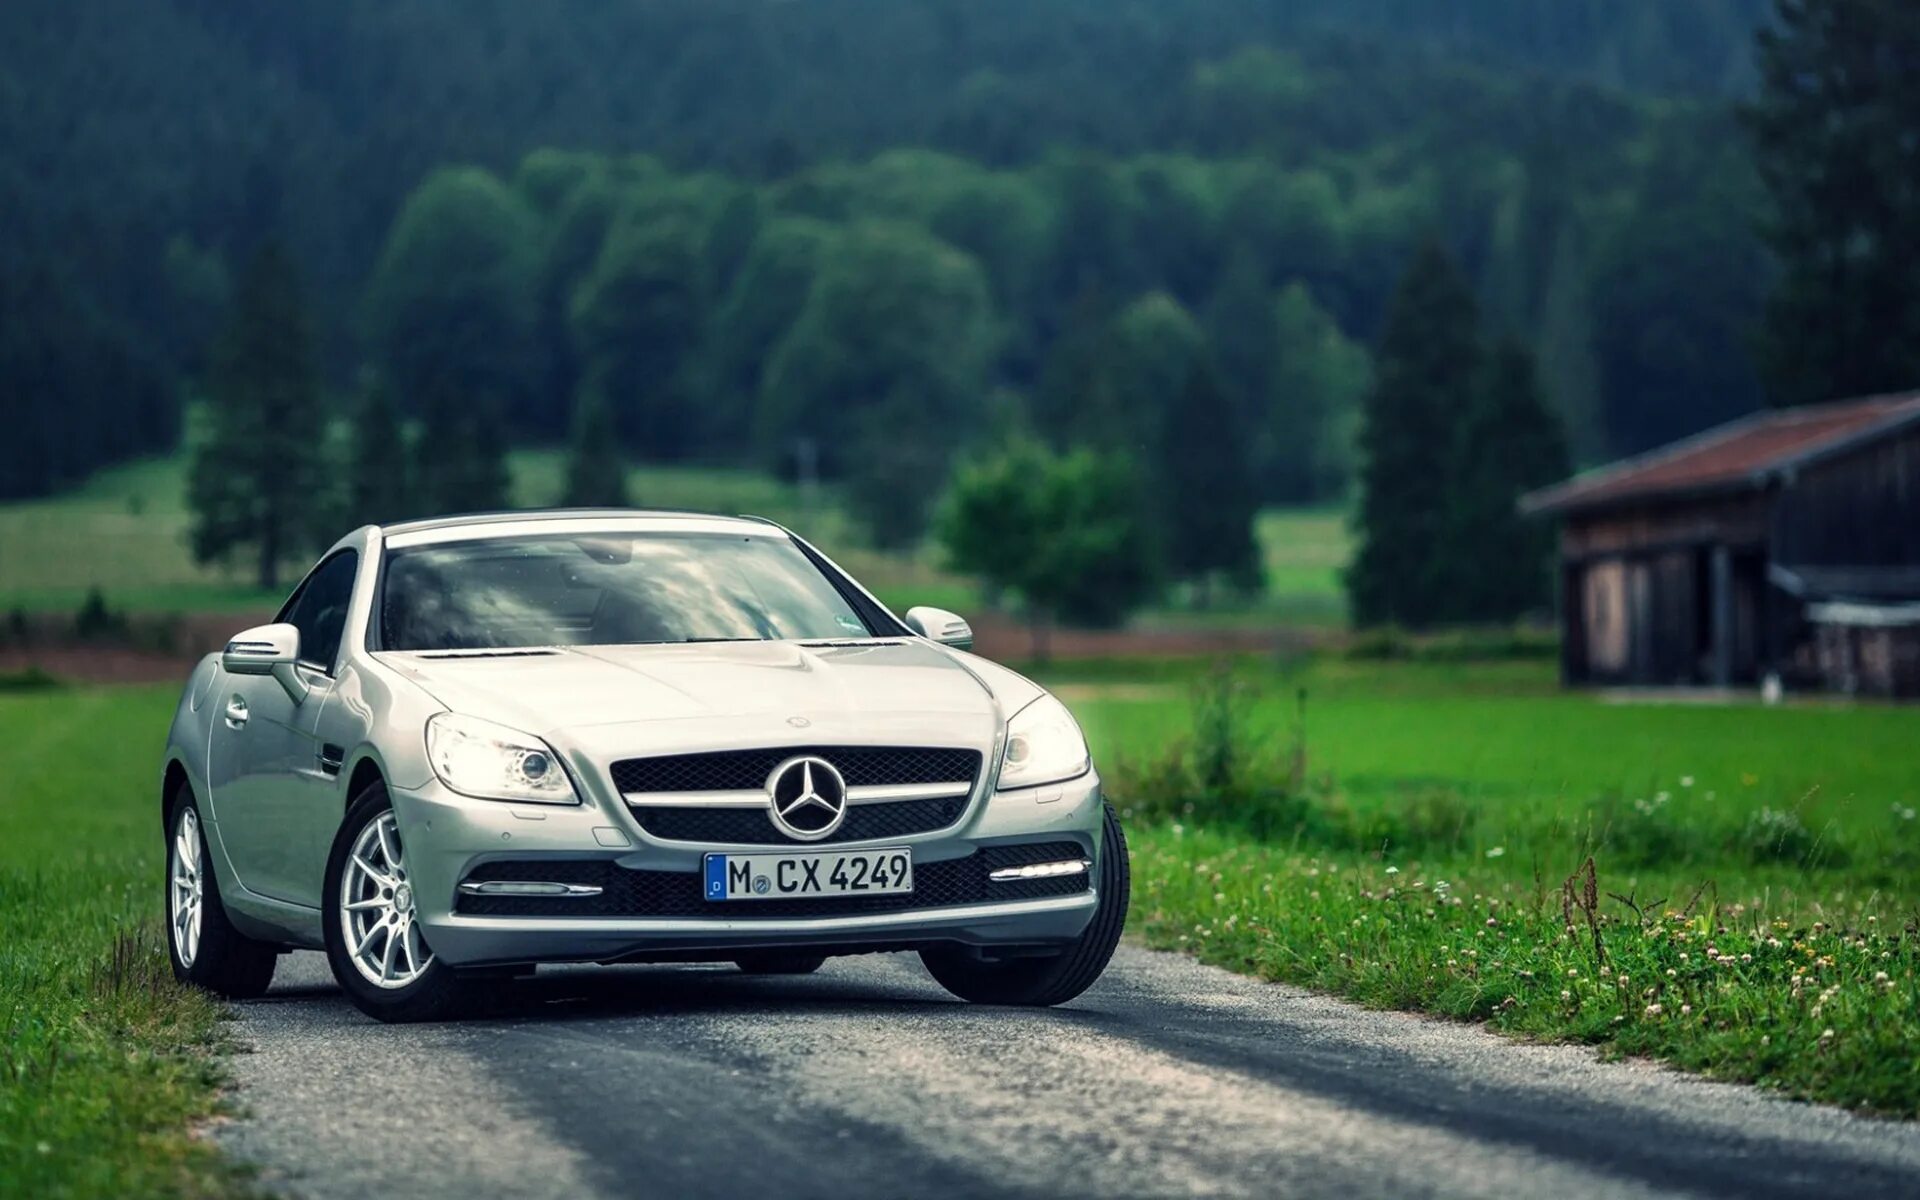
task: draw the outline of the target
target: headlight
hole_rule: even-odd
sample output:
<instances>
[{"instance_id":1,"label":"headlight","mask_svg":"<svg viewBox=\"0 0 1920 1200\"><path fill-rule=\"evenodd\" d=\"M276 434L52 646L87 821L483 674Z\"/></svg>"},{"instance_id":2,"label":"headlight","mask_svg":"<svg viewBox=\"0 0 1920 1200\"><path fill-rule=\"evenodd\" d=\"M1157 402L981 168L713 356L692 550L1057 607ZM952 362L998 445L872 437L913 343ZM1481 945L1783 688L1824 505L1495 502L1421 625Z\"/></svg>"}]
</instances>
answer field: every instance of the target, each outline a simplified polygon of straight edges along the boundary
<instances>
[{"instance_id":1,"label":"headlight","mask_svg":"<svg viewBox=\"0 0 1920 1200\"><path fill-rule=\"evenodd\" d=\"M1009 724L1008 740L998 783L1000 790L1029 787L1073 778L1085 773L1091 766L1088 749L1077 724L1064 705L1050 695L1042 695L1014 716Z\"/></svg>"},{"instance_id":2,"label":"headlight","mask_svg":"<svg viewBox=\"0 0 1920 1200\"><path fill-rule=\"evenodd\" d=\"M438 779L455 791L476 798L547 803L573 803L577 800L570 782L555 753L539 738L475 717L442 712L430 718L425 729L429 760Z\"/></svg>"}]
</instances>

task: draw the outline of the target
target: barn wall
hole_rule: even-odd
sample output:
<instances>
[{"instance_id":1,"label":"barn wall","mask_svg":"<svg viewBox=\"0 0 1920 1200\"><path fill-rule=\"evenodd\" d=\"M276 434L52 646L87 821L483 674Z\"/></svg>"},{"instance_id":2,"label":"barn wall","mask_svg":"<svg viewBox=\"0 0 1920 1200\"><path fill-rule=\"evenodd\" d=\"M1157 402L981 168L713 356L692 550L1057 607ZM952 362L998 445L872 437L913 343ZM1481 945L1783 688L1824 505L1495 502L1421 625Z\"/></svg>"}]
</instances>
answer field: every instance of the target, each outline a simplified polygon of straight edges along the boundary
<instances>
[{"instance_id":1,"label":"barn wall","mask_svg":"<svg viewBox=\"0 0 1920 1200\"><path fill-rule=\"evenodd\" d=\"M1920 566L1920 426L1907 432L1805 469L1782 491L1774 525L1772 554L1775 561L1787 566Z\"/></svg>"},{"instance_id":2,"label":"barn wall","mask_svg":"<svg viewBox=\"0 0 1920 1200\"><path fill-rule=\"evenodd\" d=\"M1769 517L1768 496L1756 492L1736 496L1688 501L1673 501L1648 507L1570 516L1563 524L1561 540L1562 556L1575 560L1624 552L1718 542L1736 546L1764 544L1768 537Z\"/></svg>"},{"instance_id":3,"label":"barn wall","mask_svg":"<svg viewBox=\"0 0 1920 1200\"><path fill-rule=\"evenodd\" d=\"M1769 494L1750 493L1729 497L1669 501L1645 508L1573 515L1563 523L1561 538L1565 592L1574 602L1563 604L1563 676L1570 682L1665 684L1709 683L1721 678L1715 643L1713 571L1716 553L1728 557L1726 618L1730 627L1724 678L1733 683L1753 680L1762 656L1764 548L1769 523Z\"/></svg>"}]
</instances>

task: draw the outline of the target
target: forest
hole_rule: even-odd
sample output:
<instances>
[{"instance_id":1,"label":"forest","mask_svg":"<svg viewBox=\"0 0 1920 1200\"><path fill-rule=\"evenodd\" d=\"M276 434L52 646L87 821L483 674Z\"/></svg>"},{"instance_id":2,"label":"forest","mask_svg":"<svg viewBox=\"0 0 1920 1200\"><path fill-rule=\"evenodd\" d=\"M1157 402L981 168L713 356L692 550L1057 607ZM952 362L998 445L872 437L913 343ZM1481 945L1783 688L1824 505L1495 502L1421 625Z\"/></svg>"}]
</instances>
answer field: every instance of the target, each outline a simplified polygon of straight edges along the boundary
<instances>
[{"instance_id":1,"label":"forest","mask_svg":"<svg viewBox=\"0 0 1920 1200\"><path fill-rule=\"evenodd\" d=\"M1438 238L1467 270L1490 328L1529 346L1579 462L1636 450L1754 407L1763 399L1749 346L1771 275L1757 228L1762 194L1734 110L1756 81L1751 43L1765 0L1406 3L1129 0L618 3L571 8L426 0L269 7L219 0L20 1L0 14L0 367L12 436L0 452L0 496L47 494L103 464L176 445L248 259L267 241L283 245L299 281L326 390L341 406L376 377L416 416L432 401L409 382L409 354L452 353L489 381L511 437L557 441L584 391L603 391L636 458L763 463L791 472L800 438L831 472L901 406L938 435L941 455L1020 408L1049 436L1091 418L1061 392L1095 358L1131 388L1181 377L1179 355L1204 354L1244 429L1256 486L1272 501L1343 497L1352 482L1355 409L1392 287L1423 239ZM436 346L401 323L477 287L500 301L479 344ZM1134 407L1121 386L1100 402L1122 417Z\"/></svg>"}]
</instances>

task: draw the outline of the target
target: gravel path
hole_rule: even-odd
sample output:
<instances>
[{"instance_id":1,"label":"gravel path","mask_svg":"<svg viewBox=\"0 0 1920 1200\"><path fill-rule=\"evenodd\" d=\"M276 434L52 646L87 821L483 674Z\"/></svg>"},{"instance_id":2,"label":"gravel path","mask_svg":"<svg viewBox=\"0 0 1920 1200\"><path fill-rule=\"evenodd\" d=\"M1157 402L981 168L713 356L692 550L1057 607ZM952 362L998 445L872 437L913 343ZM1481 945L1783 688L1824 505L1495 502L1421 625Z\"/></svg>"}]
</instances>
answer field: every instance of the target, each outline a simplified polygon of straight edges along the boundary
<instances>
[{"instance_id":1,"label":"gravel path","mask_svg":"<svg viewBox=\"0 0 1920 1200\"><path fill-rule=\"evenodd\" d=\"M570 968L515 987L505 1016L437 1026L383 1026L360 1016L333 987L320 955L292 955L268 999L241 1007L240 1035L255 1051L233 1059L247 1116L221 1133L229 1151L259 1164L269 1185L300 1197L527 1197L1242 1196L1920 1196L1920 1126L1862 1119L1637 1064L1603 1064L1584 1049L1517 1045L1471 1027L1362 1009L1283 986L1254 982L1174 956L1124 947L1104 980L1069 1007L1041 1011L974 1008L953 1002L905 955L838 959L810 978L752 978L725 967Z\"/></svg>"}]
</instances>

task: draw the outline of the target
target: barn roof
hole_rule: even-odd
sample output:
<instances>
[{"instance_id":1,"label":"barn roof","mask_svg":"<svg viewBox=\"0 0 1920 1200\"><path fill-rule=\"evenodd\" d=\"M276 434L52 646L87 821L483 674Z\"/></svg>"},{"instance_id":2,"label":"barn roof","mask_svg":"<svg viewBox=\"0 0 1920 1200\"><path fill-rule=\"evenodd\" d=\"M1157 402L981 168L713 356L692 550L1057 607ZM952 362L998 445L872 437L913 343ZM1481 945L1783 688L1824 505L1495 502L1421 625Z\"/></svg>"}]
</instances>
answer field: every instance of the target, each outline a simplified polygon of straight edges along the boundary
<instances>
[{"instance_id":1,"label":"barn roof","mask_svg":"<svg viewBox=\"0 0 1920 1200\"><path fill-rule=\"evenodd\" d=\"M1817 460L1852 449L1920 421L1920 391L1869 397L1821 405L1759 412L1642 454L1581 473L1571 479L1525 495L1519 501L1522 513L1549 515L1757 489Z\"/></svg>"}]
</instances>

